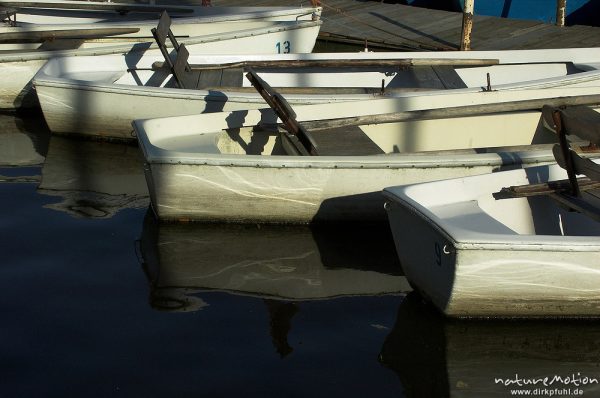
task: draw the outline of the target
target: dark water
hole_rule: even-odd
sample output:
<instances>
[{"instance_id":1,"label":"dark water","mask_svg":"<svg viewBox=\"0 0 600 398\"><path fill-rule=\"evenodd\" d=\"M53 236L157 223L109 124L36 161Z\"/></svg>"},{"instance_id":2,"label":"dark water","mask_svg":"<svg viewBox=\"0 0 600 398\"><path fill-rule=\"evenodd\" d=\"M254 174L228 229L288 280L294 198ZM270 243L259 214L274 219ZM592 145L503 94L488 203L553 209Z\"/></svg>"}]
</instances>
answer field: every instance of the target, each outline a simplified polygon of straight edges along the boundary
<instances>
[{"instance_id":1,"label":"dark water","mask_svg":"<svg viewBox=\"0 0 600 398\"><path fill-rule=\"evenodd\" d=\"M159 226L149 211L140 159L135 146L50 137L41 121L28 117L24 121L9 114L0 119L0 200L1 216L0 265L1 360L0 397L131 396L262 396L400 396L403 388L395 372L380 363L379 352L393 325L405 285L392 250L362 264L364 246L344 251L342 242L348 234L323 245L320 239L337 231L314 231L308 228L274 228L206 226ZM357 288L351 281L370 285ZM390 248L389 241L374 244Z\"/></svg>"},{"instance_id":2,"label":"dark water","mask_svg":"<svg viewBox=\"0 0 600 398\"><path fill-rule=\"evenodd\" d=\"M1 397L240 397L366 397L510 396L510 388L494 382L495 378L525 378L579 375L600 379L600 324L591 322L462 322L445 320L410 290L397 261L389 233L381 227L336 228L158 224L150 211L138 147L50 136L40 118L0 115L0 254L0 297ZM588 396L599 396L598 383L578 387ZM558 383L551 387L576 388Z\"/></svg>"}]
</instances>

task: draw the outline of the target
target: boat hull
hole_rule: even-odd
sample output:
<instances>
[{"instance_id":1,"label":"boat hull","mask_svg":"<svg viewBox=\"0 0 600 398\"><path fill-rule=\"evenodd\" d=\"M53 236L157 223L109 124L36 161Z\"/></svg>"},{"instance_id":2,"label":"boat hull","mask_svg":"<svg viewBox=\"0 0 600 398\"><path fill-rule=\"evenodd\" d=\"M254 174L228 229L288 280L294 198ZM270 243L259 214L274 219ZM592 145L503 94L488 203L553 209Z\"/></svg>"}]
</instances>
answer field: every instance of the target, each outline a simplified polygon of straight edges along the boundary
<instances>
[{"instance_id":1,"label":"boat hull","mask_svg":"<svg viewBox=\"0 0 600 398\"><path fill-rule=\"evenodd\" d=\"M313 123L318 127L312 134L317 143L319 156L295 156L287 153L277 130L266 128L275 121L270 110L246 110L133 121L133 126L146 162L146 175L154 210L161 220L290 223L308 223L332 221L364 221L385 220L381 190L385 187L471 175L552 162L554 158L550 149L557 138L540 124L540 111L501 112L450 118L448 104L458 105L464 102L470 110L475 103L484 103L483 107L488 113L493 105L484 101L516 100L519 93L531 98L536 93L542 96L541 102L547 103L546 95L562 94L564 89L550 90L512 92L480 93L479 98L460 95L418 97L406 103L389 99L335 104L306 105L294 107L298 122ZM326 131L318 130L319 124L344 116L377 118L377 112L395 112L405 117L406 121L371 123ZM438 105L446 116L441 118L422 117L421 105L430 116ZM346 141L351 147L349 151L338 151ZM586 89L572 94L579 100ZM366 147L374 151L367 153L356 153ZM317 115L327 120L313 120Z\"/></svg>"},{"instance_id":2,"label":"boat hull","mask_svg":"<svg viewBox=\"0 0 600 398\"><path fill-rule=\"evenodd\" d=\"M528 170L520 170L471 178L472 183L457 183L470 179L458 179L455 184L436 184L435 192L446 192L446 196L457 196L456 189L466 191L464 200L444 204L430 203L433 190L426 196L419 195L414 190L409 199L398 191L408 192L412 187L386 190L386 207L400 262L412 286L449 317L552 318L600 317L600 244L597 237L600 232L600 224L580 214L562 210L546 196L529 200L524 198L494 201L490 194L505 186L527 184L527 175L548 175L548 166ZM514 215L513 224L499 223L493 215ZM482 186L490 195L470 195L474 185ZM492 190L487 189L492 176L496 181ZM424 206L414 202L418 195Z\"/></svg>"},{"instance_id":3,"label":"boat hull","mask_svg":"<svg viewBox=\"0 0 600 398\"><path fill-rule=\"evenodd\" d=\"M64 59L51 60L35 77L34 82L40 103L50 129L55 133L70 133L131 139L130 120L258 108L265 107L264 99L252 88L243 75L242 67L229 69L229 73L237 73L236 82L220 85L221 79L212 79L196 88L174 88L169 73L152 70L152 65L161 58L148 56L139 59L132 57L108 56L97 59L98 67L94 58ZM485 59L499 57L502 64L496 68L482 67L458 68L456 74L465 81L463 88L449 89L435 85L433 79L427 82L415 82L415 74L411 69L399 70L397 66L366 68L305 68L255 69L262 78L282 93L292 106L308 104L370 100L376 98L408 98L435 93L443 97L450 91L480 92L489 72L493 86L498 91L525 88L577 87L584 86L600 87L599 52L593 50L587 51L541 51L473 52L458 58ZM306 61L333 61L342 64L347 61L361 61L402 62L407 57L425 62L432 57L447 58L449 63L456 60L457 55L453 53L429 53L294 54L254 55L234 57L190 57L190 63L195 65L227 63L234 64L249 61L285 61L290 63ZM276 48L277 43L291 42L294 50L303 51L308 48L297 49L294 44L301 41L296 32L272 40L268 35L261 41L263 53ZM571 73L566 63L570 59L579 66L578 73ZM390 88L381 93L382 80ZM424 66L419 73L424 73L432 67ZM97 69L96 75L87 71ZM396 111L409 110L405 107Z\"/></svg>"},{"instance_id":4,"label":"boat hull","mask_svg":"<svg viewBox=\"0 0 600 398\"><path fill-rule=\"evenodd\" d=\"M0 108L9 109L27 108L39 106L38 100L31 90L33 77L48 60L54 57L123 54L128 61L133 63L145 56L156 56L161 54L156 44L149 43L124 43L116 46L59 51L39 52L31 51L13 55L0 57L0 67L3 71L2 76L3 89L0 93ZM277 54L281 49L281 43L291 42L290 52L310 52L314 46L320 27L320 22L315 22L280 22L272 27L235 31L224 34L209 35L200 37L192 37L186 40L186 46L191 54L238 54L251 53ZM113 119L113 114L108 115L102 115L102 125ZM53 111L45 113L52 125L54 122L51 117ZM56 110L58 119L61 119L60 105ZM81 105L79 97L71 100ZM111 123L107 123L108 129L111 130ZM118 112L114 118L119 120ZM48 107L57 106L51 103ZM68 101L69 95L64 100ZM129 117L127 124L131 121Z\"/></svg>"},{"instance_id":5,"label":"boat hull","mask_svg":"<svg viewBox=\"0 0 600 398\"><path fill-rule=\"evenodd\" d=\"M237 222L256 223L286 223L299 224L342 221L369 222L385 222L385 214L381 190L390 184L402 184L490 172L496 169L495 165L487 164L471 167L412 168L408 165L398 169L383 164L372 168L357 166L352 168L311 166L307 163L304 167L286 166L285 158L278 164L276 160L270 167L252 166L149 164L146 169L146 177L155 213L163 221Z\"/></svg>"}]
</instances>

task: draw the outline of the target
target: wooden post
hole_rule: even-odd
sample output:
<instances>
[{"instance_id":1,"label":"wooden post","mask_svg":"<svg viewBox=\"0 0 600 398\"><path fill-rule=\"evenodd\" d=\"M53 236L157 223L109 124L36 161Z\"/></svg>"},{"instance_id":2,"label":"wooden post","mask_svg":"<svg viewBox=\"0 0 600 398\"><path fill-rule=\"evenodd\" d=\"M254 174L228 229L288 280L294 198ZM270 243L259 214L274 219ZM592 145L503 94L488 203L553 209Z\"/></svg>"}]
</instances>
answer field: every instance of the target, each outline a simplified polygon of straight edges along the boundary
<instances>
[{"instance_id":1,"label":"wooden post","mask_svg":"<svg viewBox=\"0 0 600 398\"><path fill-rule=\"evenodd\" d=\"M471 49L471 36L473 20L474 0L465 0L465 3L463 13L463 21L462 28L461 43L460 50L467 51Z\"/></svg>"},{"instance_id":2,"label":"wooden post","mask_svg":"<svg viewBox=\"0 0 600 398\"><path fill-rule=\"evenodd\" d=\"M566 5L566 0L557 0L556 19L556 25L562 27L565 25Z\"/></svg>"}]
</instances>

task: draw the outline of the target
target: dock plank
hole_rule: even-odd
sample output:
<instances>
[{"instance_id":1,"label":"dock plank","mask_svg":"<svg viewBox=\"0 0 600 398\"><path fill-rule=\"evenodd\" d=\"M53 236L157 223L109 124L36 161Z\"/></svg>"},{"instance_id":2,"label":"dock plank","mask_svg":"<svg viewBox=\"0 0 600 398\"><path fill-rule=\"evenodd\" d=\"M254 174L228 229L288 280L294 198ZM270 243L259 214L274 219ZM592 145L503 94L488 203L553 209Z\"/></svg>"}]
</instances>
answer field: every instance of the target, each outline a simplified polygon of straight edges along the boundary
<instances>
[{"instance_id":1,"label":"dock plank","mask_svg":"<svg viewBox=\"0 0 600 398\"><path fill-rule=\"evenodd\" d=\"M370 48L394 49L398 50L415 49L426 49L459 48L462 26L462 13L428 9L399 4L390 4L377 1L355 0L327 0L322 3L323 9L322 18L323 22L320 38L329 42L352 43L359 45L367 40ZM600 47L600 28L577 26L560 27L535 21L510 19L476 15L473 19L473 32L471 45L473 50L496 50L546 48ZM309 6L310 2L294 0L258 0L254 5L269 6ZM225 6L244 6L249 4L241 0L213 0L214 5Z\"/></svg>"}]
</instances>

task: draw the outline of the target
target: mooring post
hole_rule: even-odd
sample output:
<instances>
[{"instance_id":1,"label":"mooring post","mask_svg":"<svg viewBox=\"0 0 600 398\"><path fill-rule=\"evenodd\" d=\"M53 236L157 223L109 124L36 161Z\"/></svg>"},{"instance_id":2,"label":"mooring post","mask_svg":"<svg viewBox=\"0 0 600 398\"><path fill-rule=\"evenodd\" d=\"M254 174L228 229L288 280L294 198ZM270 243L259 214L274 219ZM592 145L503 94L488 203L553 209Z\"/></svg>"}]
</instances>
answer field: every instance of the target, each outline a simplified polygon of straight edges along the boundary
<instances>
[{"instance_id":1,"label":"mooring post","mask_svg":"<svg viewBox=\"0 0 600 398\"><path fill-rule=\"evenodd\" d=\"M562 27L565 25L566 5L566 1L568 0L557 0L556 17L556 25Z\"/></svg>"},{"instance_id":2,"label":"mooring post","mask_svg":"<svg viewBox=\"0 0 600 398\"><path fill-rule=\"evenodd\" d=\"M471 49L471 36L473 21L474 4L474 0L465 0L464 5L462 30L460 51L467 51Z\"/></svg>"}]
</instances>

